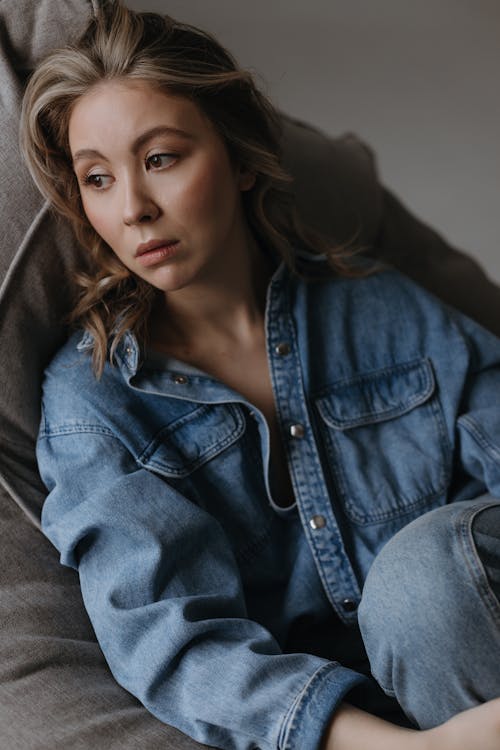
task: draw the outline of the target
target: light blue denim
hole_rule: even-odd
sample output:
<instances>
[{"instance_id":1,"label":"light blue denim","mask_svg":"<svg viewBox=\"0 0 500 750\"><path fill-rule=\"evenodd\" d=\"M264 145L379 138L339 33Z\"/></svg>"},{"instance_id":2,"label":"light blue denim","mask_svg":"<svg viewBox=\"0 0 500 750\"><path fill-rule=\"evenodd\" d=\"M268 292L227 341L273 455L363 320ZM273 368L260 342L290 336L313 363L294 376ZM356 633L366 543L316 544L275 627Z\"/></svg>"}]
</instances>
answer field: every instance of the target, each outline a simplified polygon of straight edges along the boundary
<instances>
[{"instance_id":1,"label":"light blue denim","mask_svg":"<svg viewBox=\"0 0 500 750\"><path fill-rule=\"evenodd\" d=\"M499 585L487 573L492 572L498 576L500 553L500 502L487 493L480 498L450 504L424 514L399 531L386 545L376 559L367 577L359 610L359 623L373 674L388 696L395 697L413 723L423 729L434 727L461 711L500 695L500 620ZM484 540L476 528L484 522L487 533ZM495 558L494 567L487 552L490 544Z\"/></svg>"},{"instance_id":2,"label":"light blue denim","mask_svg":"<svg viewBox=\"0 0 500 750\"><path fill-rule=\"evenodd\" d=\"M271 495L268 470L269 434L263 415L239 394L199 370L177 361L144 356L129 333L99 382L94 378L87 350L92 343L87 335L75 334L48 367L44 383L43 413L37 450L41 473L49 492L42 514L43 530L60 551L63 564L79 569L83 597L98 639L115 678L161 720L175 726L202 743L229 750L316 750L332 712L345 697L362 702L376 684L364 666L357 612L366 578L360 622L373 672L388 695L394 695L410 718L425 727L449 715L449 706L437 710L435 696L453 676L453 659L461 668L467 640L477 626L483 648L498 647L498 606L473 543L463 544L462 519L500 497L500 340L390 269L361 279L298 280L281 264L269 284L266 306L267 351L277 410L296 499L294 507L281 509ZM466 635L448 626L449 616L469 596ZM417 624L411 603L426 596L429 601ZM434 670L418 670L423 651ZM464 703L486 698L470 688ZM428 692L426 706L418 698L423 685ZM474 668L476 653L473 649L466 662ZM457 645L445 659L443 645ZM433 517L450 520L434 526ZM464 564L471 575L464 583Z\"/></svg>"}]
</instances>

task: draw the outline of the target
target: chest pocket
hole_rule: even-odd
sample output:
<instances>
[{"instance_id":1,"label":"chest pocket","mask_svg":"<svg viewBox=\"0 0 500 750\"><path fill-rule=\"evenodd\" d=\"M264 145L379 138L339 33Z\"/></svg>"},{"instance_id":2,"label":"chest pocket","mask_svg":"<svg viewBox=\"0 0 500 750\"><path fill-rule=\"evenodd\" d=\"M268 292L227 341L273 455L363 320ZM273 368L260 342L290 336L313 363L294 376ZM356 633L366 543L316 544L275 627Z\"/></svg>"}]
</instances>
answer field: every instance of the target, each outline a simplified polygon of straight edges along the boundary
<instances>
[{"instance_id":1,"label":"chest pocket","mask_svg":"<svg viewBox=\"0 0 500 750\"><path fill-rule=\"evenodd\" d=\"M187 476L230 446L242 435L245 429L245 421L238 407L227 404L221 405L202 405L167 426L158 432L137 459L141 465L166 477L180 479Z\"/></svg>"},{"instance_id":2,"label":"chest pocket","mask_svg":"<svg viewBox=\"0 0 500 750\"><path fill-rule=\"evenodd\" d=\"M429 504L445 491L449 478L449 463L450 449L431 364L429 360L424 359L401 364L335 383L316 403L320 415L330 462L338 491L346 513L351 520L359 524L382 522Z\"/></svg>"}]
</instances>

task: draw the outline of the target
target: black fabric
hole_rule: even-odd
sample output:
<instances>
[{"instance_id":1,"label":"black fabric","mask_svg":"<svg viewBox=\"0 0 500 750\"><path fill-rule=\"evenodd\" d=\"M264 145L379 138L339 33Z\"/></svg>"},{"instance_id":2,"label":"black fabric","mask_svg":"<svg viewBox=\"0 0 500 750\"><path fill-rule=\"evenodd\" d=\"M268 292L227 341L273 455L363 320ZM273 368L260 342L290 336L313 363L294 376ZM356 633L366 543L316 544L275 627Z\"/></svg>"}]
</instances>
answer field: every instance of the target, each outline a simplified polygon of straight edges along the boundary
<instances>
[{"instance_id":1,"label":"black fabric","mask_svg":"<svg viewBox=\"0 0 500 750\"><path fill-rule=\"evenodd\" d=\"M500 500L498 505L492 506L483 510L475 516L472 525L472 533L477 552L482 563L489 583L498 601L500 602Z\"/></svg>"}]
</instances>

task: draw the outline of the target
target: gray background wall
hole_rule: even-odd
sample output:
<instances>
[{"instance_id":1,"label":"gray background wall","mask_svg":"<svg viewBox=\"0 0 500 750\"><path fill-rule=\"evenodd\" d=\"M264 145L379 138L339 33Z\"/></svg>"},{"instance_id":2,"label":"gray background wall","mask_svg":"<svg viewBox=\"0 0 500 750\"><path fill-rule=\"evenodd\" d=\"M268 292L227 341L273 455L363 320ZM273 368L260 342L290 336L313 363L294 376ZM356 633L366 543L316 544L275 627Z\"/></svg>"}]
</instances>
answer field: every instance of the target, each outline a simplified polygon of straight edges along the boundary
<instances>
[{"instance_id":1,"label":"gray background wall","mask_svg":"<svg viewBox=\"0 0 500 750\"><path fill-rule=\"evenodd\" d=\"M476 255L492 278L500 282L500 5L496 0L204 0L129 0L130 7L142 10L157 10L211 31L234 53L239 62L256 73L261 86L278 106L334 135L347 130L356 132L376 150L381 180L394 189L415 213L441 231L452 243Z\"/></svg>"}]
</instances>

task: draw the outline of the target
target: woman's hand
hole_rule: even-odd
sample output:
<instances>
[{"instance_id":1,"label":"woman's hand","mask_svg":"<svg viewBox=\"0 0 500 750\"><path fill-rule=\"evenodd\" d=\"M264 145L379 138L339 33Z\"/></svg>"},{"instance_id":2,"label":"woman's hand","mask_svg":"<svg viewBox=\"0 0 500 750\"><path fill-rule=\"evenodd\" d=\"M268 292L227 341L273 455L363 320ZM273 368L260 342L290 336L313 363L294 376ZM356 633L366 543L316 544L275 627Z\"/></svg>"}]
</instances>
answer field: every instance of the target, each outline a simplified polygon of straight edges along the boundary
<instances>
[{"instance_id":1,"label":"woman's hand","mask_svg":"<svg viewBox=\"0 0 500 750\"><path fill-rule=\"evenodd\" d=\"M500 697L459 713L441 725L432 729L422 731L403 728L392 724L348 704L342 704L334 716L325 734L320 750L500 750Z\"/></svg>"}]
</instances>

